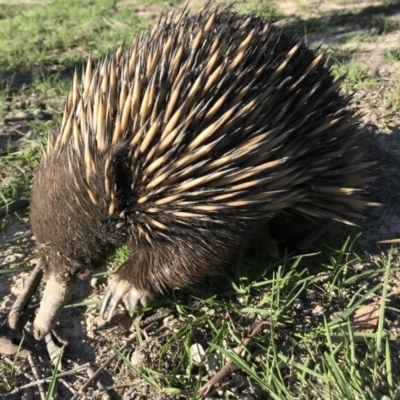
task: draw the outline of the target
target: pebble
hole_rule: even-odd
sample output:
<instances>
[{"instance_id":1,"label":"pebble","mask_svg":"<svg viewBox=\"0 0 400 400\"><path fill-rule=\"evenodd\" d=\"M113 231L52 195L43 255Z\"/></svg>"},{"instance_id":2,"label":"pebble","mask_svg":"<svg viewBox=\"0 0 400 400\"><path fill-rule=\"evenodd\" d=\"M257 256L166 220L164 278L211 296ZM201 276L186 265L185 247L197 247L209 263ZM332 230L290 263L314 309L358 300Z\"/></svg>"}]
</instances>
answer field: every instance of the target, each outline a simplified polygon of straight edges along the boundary
<instances>
[{"instance_id":1,"label":"pebble","mask_svg":"<svg viewBox=\"0 0 400 400\"><path fill-rule=\"evenodd\" d=\"M318 305L312 310L312 314L315 315L319 315L323 314L323 313L325 310L322 306Z\"/></svg>"},{"instance_id":2,"label":"pebble","mask_svg":"<svg viewBox=\"0 0 400 400\"><path fill-rule=\"evenodd\" d=\"M190 348L190 352L192 357L192 359L195 364L196 365L200 365L204 357L205 353L205 352L202 346L198 343L193 343Z\"/></svg>"}]
</instances>

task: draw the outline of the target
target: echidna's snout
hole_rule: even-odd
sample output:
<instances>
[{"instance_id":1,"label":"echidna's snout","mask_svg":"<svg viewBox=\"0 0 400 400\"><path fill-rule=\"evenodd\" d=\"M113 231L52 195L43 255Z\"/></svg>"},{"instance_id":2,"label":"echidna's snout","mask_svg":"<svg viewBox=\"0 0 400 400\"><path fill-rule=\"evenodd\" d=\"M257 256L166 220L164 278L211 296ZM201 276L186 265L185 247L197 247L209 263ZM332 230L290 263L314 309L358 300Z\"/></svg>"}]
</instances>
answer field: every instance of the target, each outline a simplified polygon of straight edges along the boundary
<instances>
[{"instance_id":1,"label":"echidna's snout","mask_svg":"<svg viewBox=\"0 0 400 400\"><path fill-rule=\"evenodd\" d=\"M43 340L55 325L62 310L68 299L70 293L69 286L59 280L53 275L48 277L39 309L34 322L34 336L36 340Z\"/></svg>"}]
</instances>

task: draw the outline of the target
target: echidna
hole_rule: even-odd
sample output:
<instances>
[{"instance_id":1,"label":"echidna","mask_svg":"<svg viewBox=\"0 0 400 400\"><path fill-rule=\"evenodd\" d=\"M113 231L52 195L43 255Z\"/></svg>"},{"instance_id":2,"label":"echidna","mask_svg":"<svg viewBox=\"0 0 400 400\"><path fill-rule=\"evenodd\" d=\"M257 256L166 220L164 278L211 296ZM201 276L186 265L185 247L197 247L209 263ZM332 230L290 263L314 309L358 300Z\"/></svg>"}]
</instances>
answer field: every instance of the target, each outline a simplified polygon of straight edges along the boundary
<instances>
[{"instance_id":1,"label":"echidna","mask_svg":"<svg viewBox=\"0 0 400 400\"><path fill-rule=\"evenodd\" d=\"M191 16L186 10L177 16L163 17L152 32L137 36L125 51L122 45L115 54L107 56L93 69L89 59L80 82L75 74L59 131L49 135L46 153L33 184L31 203L31 222L47 281L41 305L34 324L35 337L40 340L50 331L66 301L71 286L105 264L109 255L122 245L128 245L133 254L116 273L105 294L100 312L109 319L122 299L130 311L154 293L188 285L218 271L221 266L233 258L242 244L273 216L283 211L296 213L313 218L335 219L343 222L354 221L370 203L361 198L360 191L370 179L364 172L370 164L363 160L364 152L357 113L347 108L349 100L339 93L340 80L334 81L325 63L325 54L313 51L295 35L253 14L239 15L231 9L214 9L210 6Z\"/></svg>"}]
</instances>

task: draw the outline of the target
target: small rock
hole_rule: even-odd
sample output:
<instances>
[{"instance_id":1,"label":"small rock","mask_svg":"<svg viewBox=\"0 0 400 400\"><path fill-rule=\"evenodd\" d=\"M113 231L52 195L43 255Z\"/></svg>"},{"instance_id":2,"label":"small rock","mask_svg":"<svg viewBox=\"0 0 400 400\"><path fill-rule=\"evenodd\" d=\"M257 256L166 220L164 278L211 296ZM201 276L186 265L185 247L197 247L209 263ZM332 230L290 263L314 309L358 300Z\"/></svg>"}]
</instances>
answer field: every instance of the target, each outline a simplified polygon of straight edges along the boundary
<instances>
[{"instance_id":1,"label":"small rock","mask_svg":"<svg viewBox=\"0 0 400 400\"><path fill-rule=\"evenodd\" d=\"M353 266L354 270L357 271L362 271L364 269L365 265L362 263L355 263Z\"/></svg>"},{"instance_id":2,"label":"small rock","mask_svg":"<svg viewBox=\"0 0 400 400\"><path fill-rule=\"evenodd\" d=\"M210 354L208 357L206 362L205 365L207 372L211 374L215 374L220 368L220 362L219 358L217 354Z\"/></svg>"},{"instance_id":3,"label":"small rock","mask_svg":"<svg viewBox=\"0 0 400 400\"><path fill-rule=\"evenodd\" d=\"M374 69L374 70L370 72L371 77L374 78L381 78L381 75L379 69Z\"/></svg>"},{"instance_id":4,"label":"small rock","mask_svg":"<svg viewBox=\"0 0 400 400\"><path fill-rule=\"evenodd\" d=\"M125 314L119 321L119 323L118 323L125 331L130 332L134 331L135 330L134 323L134 318L128 314ZM102 318L98 318L102 320L103 320L103 324L104 323L104 319Z\"/></svg>"},{"instance_id":5,"label":"small rock","mask_svg":"<svg viewBox=\"0 0 400 400\"><path fill-rule=\"evenodd\" d=\"M194 343L190 348L190 351L193 361L196 365L200 365L202 361L205 354L205 352L202 346L198 343Z\"/></svg>"},{"instance_id":6,"label":"small rock","mask_svg":"<svg viewBox=\"0 0 400 400\"><path fill-rule=\"evenodd\" d=\"M98 283L99 281L97 277L92 277L90 281L90 286L93 288L97 288L99 283Z\"/></svg>"},{"instance_id":7,"label":"small rock","mask_svg":"<svg viewBox=\"0 0 400 400\"><path fill-rule=\"evenodd\" d=\"M331 273L328 271L324 271L317 274L317 275L320 281L323 282L324 282L330 279Z\"/></svg>"},{"instance_id":8,"label":"small rock","mask_svg":"<svg viewBox=\"0 0 400 400\"><path fill-rule=\"evenodd\" d=\"M144 356L141 352L135 351L134 351L131 357L131 360L130 360L132 364L139 368L144 365L146 361Z\"/></svg>"},{"instance_id":9,"label":"small rock","mask_svg":"<svg viewBox=\"0 0 400 400\"><path fill-rule=\"evenodd\" d=\"M343 313L342 311L337 311L333 312L330 316L330 320L334 320L338 318L340 318Z\"/></svg>"},{"instance_id":10,"label":"small rock","mask_svg":"<svg viewBox=\"0 0 400 400\"><path fill-rule=\"evenodd\" d=\"M319 305L318 305L312 310L312 314L315 315L319 315L323 314L324 310L325 311L323 307Z\"/></svg>"},{"instance_id":11,"label":"small rock","mask_svg":"<svg viewBox=\"0 0 400 400\"><path fill-rule=\"evenodd\" d=\"M87 313L84 315L86 316L85 320L86 326L85 328L87 333L87 336L92 339L96 337L95 328L97 325L97 318L93 314Z\"/></svg>"},{"instance_id":12,"label":"small rock","mask_svg":"<svg viewBox=\"0 0 400 400\"><path fill-rule=\"evenodd\" d=\"M33 400L34 398L34 392L33 390L31 391L25 391L21 398L21 400Z\"/></svg>"}]
</instances>

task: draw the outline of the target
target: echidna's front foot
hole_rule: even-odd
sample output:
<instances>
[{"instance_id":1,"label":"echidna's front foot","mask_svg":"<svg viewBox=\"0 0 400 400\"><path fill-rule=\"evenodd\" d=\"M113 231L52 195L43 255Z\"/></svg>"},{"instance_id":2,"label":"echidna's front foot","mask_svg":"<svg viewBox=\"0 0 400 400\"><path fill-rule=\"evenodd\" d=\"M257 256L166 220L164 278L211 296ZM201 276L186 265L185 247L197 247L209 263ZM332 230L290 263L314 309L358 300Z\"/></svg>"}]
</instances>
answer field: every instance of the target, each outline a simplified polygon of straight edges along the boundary
<instances>
[{"instance_id":1,"label":"echidna's front foot","mask_svg":"<svg viewBox=\"0 0 400 400\"><path fill-rule=\"evenodd\" d=\"M133 284L123 279L113 278L115 279L110 280L108 287L105 292L102 301L99 313L99 316L109 321L114 314L116 308L119 304L122 301L129 312L134 311L138 306L140 302L143 306L147 305L150 298L150 293L146 291L138 291L133 285Z\"/></svg>"}]
</instances>

